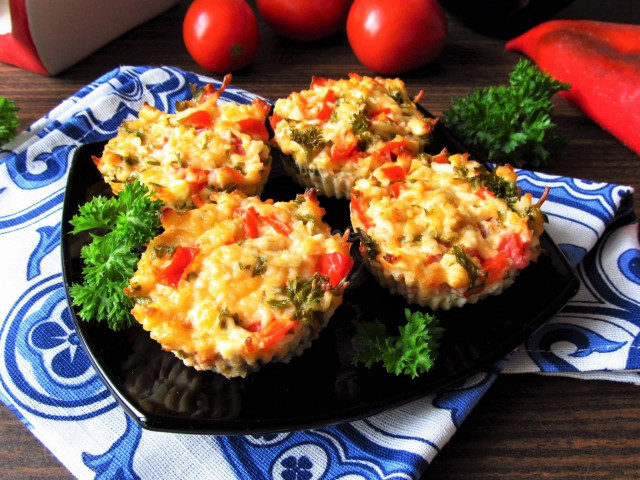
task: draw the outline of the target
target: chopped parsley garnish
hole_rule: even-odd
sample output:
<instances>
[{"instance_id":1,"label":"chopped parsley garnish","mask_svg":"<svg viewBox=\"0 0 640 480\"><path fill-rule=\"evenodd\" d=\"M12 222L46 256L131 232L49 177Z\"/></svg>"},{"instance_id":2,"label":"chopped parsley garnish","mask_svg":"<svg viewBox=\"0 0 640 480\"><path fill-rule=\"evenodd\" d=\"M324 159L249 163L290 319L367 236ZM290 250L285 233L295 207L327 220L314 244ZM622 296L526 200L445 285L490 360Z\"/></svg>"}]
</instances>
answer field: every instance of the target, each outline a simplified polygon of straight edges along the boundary
<instances>
[{"instance_id":1,"label":"chopped parsley garnish","mask_svg":"<svg viewBox=\"0 0 640 480\"><path fill-rule=\"evenodd\" d=\"M312 153L316 148L323 147L326 143L319 128L315 126L300 130L294 127L290 127L291 133L291 140L299 144L305 152L307 157L307 161L310 161Z\"/></svg>"},{"instance_id":2,"label":"chopped parsley garnish","mask_svg":"<svg viewBox=\"0 0 640 480\"><path fill-rule=\"evenodd\" d=\"M145 302L147 299L132 299L125 294L124 290L133 274L139 258L138 247L149 242L160 230L161 201L151 199L149 190L137 181L127 184L117 197L109 198L99 196L84 204L70 222L74 228L71 233L76 234L83 231L98 229L108 231L103 236L93 234L91 243L84 246L80 252L84 263L82 274L85 281L81 284L73 284L70 289L73 305L80 307L78 314L84 321L106 322L111 329L118 330L133 324L133 318L130 312L134 302Z\"/></svg>"},{"instance_id":3,"label":"chopped parsley garnish","mask_svg":"<svg viewBox=\"0 0 640 480\"><path fill-rule=\"evenodd\" d=\"M390 88L388 92L391 98L399 105L401 105L405 103L405 99L400 90L393 90L393 92Z\"/></svg>"},{"instance_id":4,"label":"chopped parsley garnish","mask_svg":"<svg viewBox=\"0 0 640 480\"><path fill-rule=\"evenodd\" d=\"M550 118L554 108L550 98L556 93L570 88L569 83L561 83L542 71L529 60L519 60L509 78L509 85L497 86L476 90L467 96L453 101L450 109L444 112L443 123L454 131L467 145L483 149L487 153L489 161L506 162L519 167L536 167L548 164L550 158L560 153L566 144L566 139L559 134L556 126Z\"/></svg>"},{"instance_id":5,"label":"chopped parsley garnish","mask_svg":"<svg viewBox=\"0 0 640 480\"><path fill-rule=\"evenodd\" d=\"M256 264L253 268L252 277L256 276L261 275L266 272L267 268L267 257L265 256L258 256L256 260Z\"/></svg>"},{"instance_id":6,"label":"chopped parsley garnish","mask_svg":"<svg viewBox=\"0 0 640 480\"><path fill-rule=\"evenodd\" d=\"M144 138L144 134L142 130L137 130L129 128L128 126L123 124L123 125L118 128L126 133L133 134L142 139Z\"/></svg>"},{"instance_id":7,"label":"chopped parsley garnish","mask_svg":"<svg viewBox=\"0 0 640 480\"><path fill-rule=\"evenodd\" d=\"M475 264L467 255L463 248L459 245L453 245L450 251L455 257L457 262L464 268L468 275L469 279L469 288L474 287L478 279L486 279L486 272Z\"/></svg>"},{"instance_id":8,"label":"chopped parsley garnish","mask_svg":"<svg viewBox=\"0 0 640 480\"><path fill-rule=\"evenodd\" d=\"M465 166L456 169L457 173L469 180L476 189L484 187L491 191L497 197L503 199L511 206L517 202L519 194L516 182L510 182L490 171L484 166L476 170L474 175L468 176L468 171Z\"/></svg>"},{"instance_id":9,"label":"chopped parsley garnish","mask_svg":"<svg viewBox=\"0 0 640 480\"><path fill-rule=\"evenodd\" d=\"M365 116L363 113L358 113L353 116L351 122L351 127L354 135L359 136L366 132L370 124L369 120Z\"/></svg>"},{"instance_id":10,"label":"chopped parsley garnish","mask_svg":"<svg viewBox=\"0 0 640 480\"><path fill-rule=\"evenodd\" d=\"M418 312L412 313L409 309L405 309L406 325L400 327L397 337L389 335L385 326L378 320L356 324L357 332L353 340L354 348L353 365L362 364L369 369L373 364L381 362L389 373L410 375L414 378L421 374L429 371L433 366L438 355L439 343L444 331L436 317Z\"/></svg>"},{"instance_id":11,"label":"chopped parsley garnish","mask_svg":"<svg viewBox=\"0 0 640 480\"><path fill-rule=\"evenodd\" d=\"M375 240L365 232L361 229L357 229L357 233L364 247L368 257L371 259L375 259L380 252L379 246Z\"/></svg>"},{"instance_id":12,"label":"chopped parsley garnish","mask_svg":"<svg viewBox=\"0 0 640 480\"><path fill-rule=\"evenodd\" d=\"M328 283L327 279L316 272L310 280L302 281L298 275L295 279L289 281L285 287L278 293L278 297L267 299L266 302L273 307L281 309L286 308L291 305L295 308L294 319L300 319L310 323L313 318L314 307L323 299Z\"/></svg>"}]
</instances>

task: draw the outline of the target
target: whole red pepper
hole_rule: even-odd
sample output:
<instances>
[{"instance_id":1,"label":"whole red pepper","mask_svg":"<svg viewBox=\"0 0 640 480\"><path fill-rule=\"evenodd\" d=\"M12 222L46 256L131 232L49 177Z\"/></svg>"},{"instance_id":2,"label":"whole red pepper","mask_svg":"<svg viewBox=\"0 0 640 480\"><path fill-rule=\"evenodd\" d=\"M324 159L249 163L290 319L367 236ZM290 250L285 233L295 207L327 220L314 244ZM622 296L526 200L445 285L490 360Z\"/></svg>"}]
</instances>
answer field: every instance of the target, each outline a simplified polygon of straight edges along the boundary
<instances>
[{"instance_id":1,"label":"whole red pepper","mask_svg":"<svg viewBox=\"0 0 640 480\"><path fill-rule=\"evenodd\" d=\"M523 52L537 63L539 67L560 81L570 83L572 88L559 94L575 104L594 120L633 150L640 154L640 26L583 20L555 20L543 23L506 43L506 50Z\"/></svg>"}]
</instances>

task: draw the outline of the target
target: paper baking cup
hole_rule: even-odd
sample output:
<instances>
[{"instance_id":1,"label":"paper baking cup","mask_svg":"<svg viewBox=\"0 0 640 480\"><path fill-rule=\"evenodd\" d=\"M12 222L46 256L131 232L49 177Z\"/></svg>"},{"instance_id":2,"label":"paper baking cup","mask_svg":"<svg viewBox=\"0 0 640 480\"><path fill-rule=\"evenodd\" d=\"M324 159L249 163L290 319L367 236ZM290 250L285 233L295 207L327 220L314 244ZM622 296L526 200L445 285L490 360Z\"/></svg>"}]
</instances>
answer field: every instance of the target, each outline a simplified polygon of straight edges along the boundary
<instances>
[{"instance_id":1,"label":"paper baking cup","mask_svg":"<svg viewBox=\"0 0 640 480\"><path fill-rule=\"evenodd\" d=\"M351 188L357 179L353 174L345 172L332 172L321 170L312 170L297 164L289 158L283 162L286 173L302 186L316 189L318 193L328 197L343 198L349 198Z\"/></svg>"},{"instance_id":2,"label":"paper baking cup","mask_svg":"<svg viewBox=\"0 0 640 480\"><path fill-rule=\"evenodd\" d=\"M383 268L378 261L372 261L363 254L363 263L380 284L394 294L402 295L410 304L417 304L435 310L439 309L446 310L453 308L475 303L484 298L491 295L499 295L503 290L512 285L519 270L510 270L503 280L489 285L481 291L468 297L462 296L446 284L434 288L421 285L413 275L403 272L391 271Z\"/></svg>"},{"instance_id":3,"label":"paper baking cup","mask_svg":"<svg viewBox=\"0 0 640 480\"><path fill-rule=\"evenodd\" d=\"M308 348L326 326L341 301L334 301L328 311L323 314L322 322L301 322L296 332L296 338L287 345L287 351L268 352L263 354L255 354L250 362L242 356L238 355L231 358L217 358L214 363L201 364L191 355L181 352L172 352L187 365L198 370L210 370L221 374L228 378L237 377L244 377L255 372L268 363L287 363L292 359L300 355Z\"/></svg>"}]
</instances>

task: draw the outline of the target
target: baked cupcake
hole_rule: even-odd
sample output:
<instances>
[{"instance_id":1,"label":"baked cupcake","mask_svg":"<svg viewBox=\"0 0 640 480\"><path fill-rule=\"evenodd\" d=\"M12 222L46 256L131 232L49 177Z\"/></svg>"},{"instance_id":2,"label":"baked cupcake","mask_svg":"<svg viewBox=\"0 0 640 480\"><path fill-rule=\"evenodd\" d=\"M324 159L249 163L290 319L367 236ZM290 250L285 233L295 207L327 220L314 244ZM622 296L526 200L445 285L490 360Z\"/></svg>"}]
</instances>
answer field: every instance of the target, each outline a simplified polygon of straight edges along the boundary
<instances>
[{"instance_id":1,"label":"baked cupcake","mask_svg":"<svg viewBox=\"0 0 640 480\"><path fill-rule=\"evenodd\" d=\"M119 127L117 136L108 141L101 158L94 157L94 161L106 182L110 184L114 193L121 191L125 183L138 179L157 195L168 208L181 211L207 204L211 192L239 190L248 195L259 195L268 177L271 166L270 149L265 121L271 107L259 98L247 106L230 102L218 104L219 96L232 79L228 74L217 92L210 84L195 92L192 100L176 103L176 114L165 113L145 103L135 120L126 121Z\"/></svg>"},{"instance_id":2,"label":"baked cupcake","mask_svg":"<svg viewBox=\"0 0 640 480\"><path fill-rule=\"evenodd\" d=\"M322 221L323 212L312 190L290 202L261 201L238 192L212 194L210 204L182 213L167 209L162 216L164 232L150 242L126 291L133 301L132 315L165 350L171 351L189 365L201 370L214 370L228 377L245 376L270 361L287 362L307 348L325 326L342 300L342 294L347 284L345 279L353 264L346 236L332 235L329 226Z\"/></svg>"},{"instance_id":3,"label":"baked cupcake","mask_svg":"<svg viewBox=\"0 0 640 480\"><path fill-rule=\"evenodd\" d=\"M539 208L547 195L534 205L531 194L522 194L516 184L516 174L510 165L502 166L491 172L479 163L469 160L467 154L450 155L444 151L438 155L404 156L375 170L371 177L357 181L351 193L351 221L360 238L363 261L379 282L393 292L402 295L409 302L436 309L447 309L475 302L489 295L496 295L512 284L517 274L539 256L541 249L539 239L546 218Z\"/></svg>"},{"instance_id":4,"label":"baked cupcake","mask_svg":"<svg viewBox=\"0 0 640 480\"><path fill-rule=\"evenodd\" d=\"M291 93L288 98L277 100L270 121L274 131L273 143L283 152L286 172L302 185L315 188L322 194L339 198L348 197L351 188L357 179L368 177L372 171L393 157L401 149L415 154L422 151L428 143L436 121L423 115L408 95L403 81L399 79L372 78L351 73L348 79L337 80L313 77L310 88L304 91Z\"/></svg>"}]
</instances>

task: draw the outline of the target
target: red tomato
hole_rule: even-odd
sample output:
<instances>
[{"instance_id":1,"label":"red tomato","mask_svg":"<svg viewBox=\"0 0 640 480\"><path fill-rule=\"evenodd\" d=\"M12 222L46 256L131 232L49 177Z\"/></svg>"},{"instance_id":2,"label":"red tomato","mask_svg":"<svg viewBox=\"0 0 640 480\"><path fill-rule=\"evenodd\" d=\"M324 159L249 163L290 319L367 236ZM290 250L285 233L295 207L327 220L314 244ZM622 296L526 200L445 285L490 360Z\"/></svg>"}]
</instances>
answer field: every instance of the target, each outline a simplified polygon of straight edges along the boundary
<instances>
[{"instance_id":1,"label":"red tomato","mask_svg":"<svg viewBox=\"0 0 640 480\"><path fill-rule=\"evenodd\" d=\"M435 59L443 49L447 34L447 20L443 9L436 0L405 0L401 2L394 0L355 0L349 12L347 23L347 33L350 44L359 61L371 70L388 75L401 73L418 67Z\"/></svg>"},{"instance_id":2,"label":"red tomato","mask_svg":"<svg viewBox=\"0 0 640 480\"><path fill-rule=\"evenodd\" d=\"M338 252L331 252L333 253L324 254L320 257L318 265L318 273L329 278L330 285L334 287L338 285L349 273L354 264L354 260Z\"/></svg>"},{"instance_id":3,"label":"red tomato","mask_svg":"<svg viewBox=\"0 0 640 480\"><path fill-rule=\"evenodd\" d=\"M349 6L350 0L258 0L257 5L260 13L266 23L277 33L285 37L299 41L312 41L329 36L337 31L345 20Z\"/></svg>"},{"instance_id":4,"label":"red tomato","mask_svg":"<svg viewBox=\"0 0 640 480\"><path fill-rule=\"evenodd\" d=\"M188 9L183 23L183 38L187 49L195 61L205 69L218 72L228 72L236 70L250 63L257 54L259 43L259 32L257 19L250 6L243 0L195 0Z\"/></svg>"}]
</instances>

